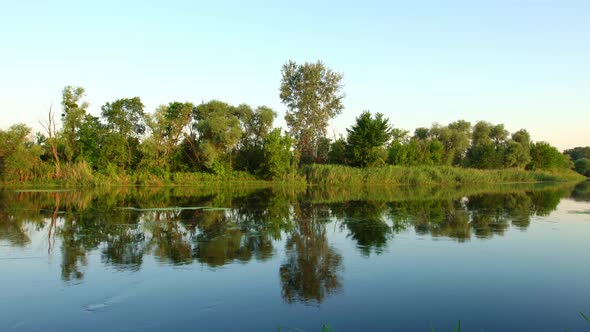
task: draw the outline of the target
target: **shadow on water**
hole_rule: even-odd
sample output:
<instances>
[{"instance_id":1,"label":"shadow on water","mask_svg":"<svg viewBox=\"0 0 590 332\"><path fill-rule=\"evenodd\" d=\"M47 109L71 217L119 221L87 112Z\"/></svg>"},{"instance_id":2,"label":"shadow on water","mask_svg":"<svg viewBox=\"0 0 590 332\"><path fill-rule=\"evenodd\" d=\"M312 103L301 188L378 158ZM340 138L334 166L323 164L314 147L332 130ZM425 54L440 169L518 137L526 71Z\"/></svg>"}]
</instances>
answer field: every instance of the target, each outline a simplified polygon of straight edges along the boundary
<instances>
[{"instance_id":1,"label":"shadow on water","mask_svg":"<svg viewBox=\"0 0 590 332\"><path fill-rule=\"evenodd\" d=\"M159 263L166 265L185 265L197 263L213 269L232 263L246 263L253 260L264 261L272 258L278 250L286 251L279 272L283 300L288 303L318 304L342 288L343 256L328 242L327 227L331 224L353 241L361 254L367 256L381 254L397 234L412 230L418 234L447 238L460 242L503 235L511 226L525 231L534 216L544 216L555 210L561 199L570 197L575 200L590 201L590 181L581 184L498 186L491 188L438 189L434 188L364 188L357 191L313 189L301 192L273 188L253 190L238 188L202 190L187 188L124 188L107 191L0 191L0 244L23 248L31 243L33 233L42 233L49 254L57 250L61 255L61 278L65 283L78 282L84 278L90 252L99 252L102 263L118 270L139 271L147 255L153 256Z\"/></svg>"}]
</instances>

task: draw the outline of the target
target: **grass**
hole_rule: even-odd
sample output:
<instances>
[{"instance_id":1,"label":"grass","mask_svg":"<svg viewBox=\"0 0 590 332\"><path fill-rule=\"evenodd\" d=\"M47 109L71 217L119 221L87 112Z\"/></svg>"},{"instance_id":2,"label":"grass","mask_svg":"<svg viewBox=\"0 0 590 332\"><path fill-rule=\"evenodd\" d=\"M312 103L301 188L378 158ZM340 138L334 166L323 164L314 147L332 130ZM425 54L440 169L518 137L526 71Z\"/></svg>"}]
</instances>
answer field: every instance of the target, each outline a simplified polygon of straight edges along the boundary
<instances>
[{"instance_id":1,"label":"grass","mask_svg":"<svg viewBox=\"0 0 590 332\"><path fill-rule=\"evenodd\" d=\"M221 175L203 172L184 172L166 173L157 175L146 171L141 171L129 174L122 172L99 173L94 171L85 163L77 164L64 164L59 177L55 177L52 172L45 175L32 178L24 182L13 180L0 183L0 187L7 188L41 188L45 189L52 188L80 188L121 187L138 186L151 187L186 186L195 187L246 186L259 188L272 186L289 185L305 186L305 179L301 177L295 177L291 179L272 181L264 180L246 172L236 171Z\"/></svg>"},{"instance_id":2,"label":"grass","mask_svg":"<svg viewBox=\"0 0 590 332\"><path fill-rule=\"evenodd\" d=\"M564 182L582 181L586 178L571 170L556 170L528 171L517 169L485 170L444 166L417 166L407 167L390 165L372 168L357 168L340 165L326 165L314 164L301 167L298 176L274 181L265 180L243 171L233 171L223 175L201 172L182 172L155 174L148 171L140 171L129 174L111 169L105 173L95 172L87 163L63 164L59 177L55 177L53 171L30 179L25 182L12 181L3 182L0 186L5 188L40 187L72 187L85 188L89 187L140 186L152 187L175 186L241 186L266 187L280 185L304 187L310 185L329 187L338 187L359 188L365 186L437 186L450 187L455 186L515 183Z\"/></svg>"},{"instance_id":3,"label":"grass","mask_svg":"<svg viewBox=\"0 0 590 332\"><path fill-rule=\"evenodd\" d=\"M335 186L324 186L314 187L313 190L308 190L305 198L316 204L326 204L350 201L393 202L404 201L422 201L426 200L430 201L454 199L459 199L466 196L471 196L483 194L508 194L550 190L562 197L569 195L575 187L575 183L568 182L566 183L533 183L511 184L491 184L452 186L423 185L419 186L384 186L380 185L357 187Z\"/></svg>"},{"instance_id":4,"label":"grass","mask_svg":"<svg viewBox=\"0 0 590 332\"><path fill-rule=\"evenodd\" d=\"M323 186L335 186L356 187L382 185L405 185L409 186L426 185L453 186L480 184L522 183L583 181L584 177L571 170L556 170L528 171L517 169L487 170L441 166L416 166L412 167L394 166L387 166L372 168L357 168L339 165L314 165L302 167L302 173L306 176L308 184Z\"/></svg>"}]
</instances>

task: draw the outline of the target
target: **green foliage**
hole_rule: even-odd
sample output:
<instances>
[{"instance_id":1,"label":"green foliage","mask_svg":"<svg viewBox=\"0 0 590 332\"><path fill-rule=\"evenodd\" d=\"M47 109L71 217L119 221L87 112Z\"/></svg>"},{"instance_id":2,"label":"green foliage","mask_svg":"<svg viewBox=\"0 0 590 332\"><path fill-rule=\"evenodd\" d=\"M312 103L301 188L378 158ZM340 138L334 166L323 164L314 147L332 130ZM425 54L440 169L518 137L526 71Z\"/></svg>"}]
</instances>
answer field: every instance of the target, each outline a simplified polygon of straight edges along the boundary
<instances>
[{"instance_id":1,"label":"green foliage","mask_svg":"<svg viewBox=\"0 0 590 332\"><path fill-rule=\"evenodd\" d=\"M80 126L78 134L79 138L77 144L79 148L79 159L88 163L92 168L97 169L102 168L101 159L102 148L105 147L104 138L107 134L107 128L101 123L97 117L87 114Z\"/></svg>"},{"instance_id":2,"label":"green foliage","mask_svg":"<svg viewBox=\"0 0 590 332\"><path fill-rule=\"evenodd\" d=\"M289 61L283 65L280 89L280 99L287 107L285 118L290 134L294 138L297 151L301 154L302 162L312 162L317 158L320 139L326 136L326 130L329 120L340 114L344 107L342 103L344 96L341 92L342 86L342 75L333 71L325 66L322 62L298 64L293 61Z\"/></svg>"},{"instance_id":3,"label":"green foliage","mask_svg":"<svg viewBox=\"0 0 590 332\"><path fill-rule=\"evenodd\" d=\"M444 147L442 143L436 139L420 139L422 133L418 133L418 135L410 139L407 143L393 142L388 149L388 162L394 165L407 166L434 165L440 165L443 159Z\"/></svg>"},{"instance_id":4,"label":"green foliage","mask_svg":"<svg viewBox=\"0 0 590 332\"><path fill-rule=\"evenodd\" d=\"M474 126L472 134L472 142L470 147L467 152L467 160L468 166L483 169L498 169L503 168L505 164L504 160L504 156L506 149L506 141L509 133L505 129L503 124L493 125L489 122L481 121Z\"/></svg>"},{"instance_id":5,"label":"green foliage","mask_svg":"<svg viewBox=\"0 0 590 332\"><path fill-rule=\"evenodd\" d=\"M40 145L32 143L31 134L31 129L24 124L15 124L6 131L0 129L0 175L3 181L27 181L40 175L43 165L41 161L40 156L44 153L44 149Z\"/></svg>"},{"instance_id":6,"label":"green foliage","mask_svg":"<svg viewBox=\"0 0 590 332\"><path fill-rule=\"evenodd\" d=\"M573 161L583 158L590 159L590 146L585 146L587 147L576 147L572 149L565 150L564 153L570 156Z\"/></svg>"},{"instance_id":7,"label":"green foliage","mask_svg":"<svg viewBox=\"0 0 590 332\"><path fill-rule=\"evenodd\" d=\"M577 159L574 163L576 171L581 174L585 176L590 177L590 160L585 158L579 158L581 159Z\"/></svg>"},{"instance_id":8,"label":"green foliage","mask_svg":"<svg viewBox=\"0 0 590 332\"><path fill-rule=\"evenodd\" d=\"M335 329L332 328L330 324L326 325L322 325L322 327L321 332L335 332Z\"/></svg>"},{"instance_id":9,"label":"green foliage","mask_svg":"<svg viewBox=\"0 0 590 332\"><path fill-rule=\"evenodd\" d=\"M512 134L512 139L507 141L505 150L504 161L504 167L513 168L523 168L530 163L531 159L530 150L531 144L530 134L526 130L522 129Z\"/></svg>"},{"instance_id":10,"label":"green foliage","mask_svg":"<svg viewBox=\"0 0 590 332\"><path fill-rule=\"evenodd\" d=\"M348 134L346 148L346 154L349 165L364 167L369 166L379 166L385 163L387 156L384 146L392 139L392 128L389 124L387 118L384 118L383 114L379 113L372 117L370 111L364 111L360 116L356 118L356 123L349 129L347 129Z\"/></svg>"},{"instance_id":11,"label":"green foliage","mask_svg":"<svg viewBox=\"0 0 590 332\"><path fill-rule=\"evenodd\" d=\"M234 106L216 99L196 106L188 102L174 102L160 106L151 114L145 114L140 97L119 99L101 107L101 118L87 114L83 88L68 86L62 90L62 130L56 132L51 111L45 127L48 137L38 133L34 142L29 129L21 124L0 133L0 172L5 183L59 181L65 184L75 182L96 185L102 181L107 184L128 184L139 183L155 185L175 184L174 174L205 171L217 177L233 177L236 171L243 171L260 178L298 180L297 165L313 162L376 168L370 171L345 170L349 174L329 173L320 182L340 181L401 184L524 181L548 181L573 177L563 169L574 169L588 176L590 147L577 147L562 154L546 142L532 143L528 132L522 129L510 135L503 125L481 121L472 126L462 119L443 126L435 123L429 128L417 128L411 138L405 130L392 127L382 114L364 111L347 131L347 137L331 142L325 135L328 121L343 110L342 75L327 68L320 62L299 65L292 61L283 65L280 98L288 108L286 118L290 135L281 135L280 129L272 129L276 113L265 105L253 109L247 103ZM546 170L526 176L518 172L480 173L470 170L461 173L456 168L431 166L456 166L486 169L509 169ZM314 167L301 169L305 175ZM397 167L380 167L387 163ZM568 157L574 157L575 164Z\"/></svg>"},{"instance_id":12,"label":"green foliage","mask_svg":"<svg viewBox=\"0 0 590 332\"><path fill-rule=\"evenodd\" d=\"M583 179L579 174L567 169L535 171L528 171L517 169L495 170L485 170L443 166L387 166L371 168L360 168L337 165L310 165L303 168L302 172L306 175L308 183L314 185L329 186L361 187L365 186L384 185L392 186L399 185L417 186L422 185L436 185L449 186L482 184L517 183L530 183L552 181L579 181Z\"/></svg>"},{"instance_id":13,"label":"green foliage","mask_svg":"<svg viewBox=\"0 0 590 332\"><path fill-rule=\"evenodd\" d=\"M244 109L237 108L220 101L215 100L201 104L194 108L193 115L196 121L196 126L199 136L198 144L201 162L205 169L212 171L231 170L231 152L242 136L242 130L239 119L243 114ZM224 158L227 154L227 166Z\"/></svg>"},{"instance_id":14,"label":"green foliage","mask_svg":"<svg viewBox=\"0 0 590 332\"><path fill-rule=\"evenodd\" d=\"M85 118L88 106L88 103L82 100L85 94L85 89L81 87L67 86L62 90L62 103L63 111L61 115L62 121L62 130L61 135L63 139L64 149L65 155L68 161L72 162L77 158L80 152L78 144L79 138L79 131Z\"/></svg>"},{"instance_id":15,"label":"green foliage","mask_svg":"<svg viewBox=\"0 0 590 332\"><path fill-rule=\"evenodd\" d=\"M262 176L269 179L281 179L294 174L297 166L297 159L291 150L293 143L293 141L289 135L281 135L281 130L277 128L270 132L265 138L263 145L263 153Z\"/></svg>"},{"instance_id":16,"label":"green foliage","mask_svg":"<svg viewBox=\"0 0 590 332\"><path fill-rule=\"evenodd\" d=\"M346 162L346 141L342 137L333 142L330 146L330 150L328 154L328 163L331 164L345 164Z\"/></svg>"},{"instance_id":17,"label":"green foliage","mask_svg":"<svg viewBox=\"0 0 590 332\"><path fill-rule=\"evenodd\" d=\"M531 162L527 167L532 170L541 169L549 169L572 168L571 161L568 156L561 154L557 149L546 142L537 142L531 146Z\"/></svg>"},{"instance_id":18,"label":"green foliage","mask_svg":"<svg viewBox=\"0 0 590 332\"><path fill-rule=\"evenodd\" d=\"M586 176L590 176L590 165L588 165L590 158L590 146L585 147L576 147L572 149L566 150L564 152L565 155L569 156L574 163L574 169L579 173Z\"/></svg>"},{"instance_id":19,"label":"green foliage","mask_svg":"<svg viewBox=\"0 0 590 332\"><path fill-rule=\"evenodd\" d=\"M143 156L142 165L145 168L150 169L155 167L164 170L174 169L177 170L182 167L176 162L180 147L179 146L180 140L191 121L194 107L192 103L187 103L173 102L166 105L162 105L158 107L153 115L146 115L146 124L152 134L143 140L141 148Z\"/></svg>"},{"instance_id":20,"label":"green foliage","mask_svg":"<svg viewBox=\"0 0 590 332\"><path fill-rule=\"evenodd\" d=\"M492 143L488 144L474 145L468 150L467 157L469 167L477 168L482 169L499 169L503 167L504 163L504 150L502 146L498 146Z\"/></svg>"},{"instance_id":21,"label":"green foliage","mask_svg":"<svg viewBox=\"0 0 590 332\"><path fill-rule=\"evenodd\" d=\"M265 106L261 106L252 111L249 106L244 104L239 106L242 110L241 115L241 120L243 129L243 133L238 145L236 168L248 171L254 174L260 173L260 165L264 163L263 148L263 141L271 130L276 114L271 108Z\"/></svg>"},{"instance_id":22,"label":"green foliage","mask_svg":"<svg viewBox=\"0 0 590 332\"><path fill-rule=\"evenodd\" d=\"M103 146L101 150L101 164L105 165L112 162L122 169L134 168L139 162L141 157L139 149L139 140L141 136L145 131L145 121L144 106L139 97L119 99L111 103L107 102L102 108L101 114L106 123L106 133Z\"/></svg>"},{"instance_id":23,"label":"green foliage","mask_svg":"<svg viewBox=\"0 0 590 332\"><path fill-rule=\"evenodd\" d=\"M444 147L441 162L444 165L462 165L466 150L470 145L471 125L468 121L460 120L450 124L447 126L441 126L435 123L430 130L430 136L442 143Z\"/></svg>"}]
</instances>

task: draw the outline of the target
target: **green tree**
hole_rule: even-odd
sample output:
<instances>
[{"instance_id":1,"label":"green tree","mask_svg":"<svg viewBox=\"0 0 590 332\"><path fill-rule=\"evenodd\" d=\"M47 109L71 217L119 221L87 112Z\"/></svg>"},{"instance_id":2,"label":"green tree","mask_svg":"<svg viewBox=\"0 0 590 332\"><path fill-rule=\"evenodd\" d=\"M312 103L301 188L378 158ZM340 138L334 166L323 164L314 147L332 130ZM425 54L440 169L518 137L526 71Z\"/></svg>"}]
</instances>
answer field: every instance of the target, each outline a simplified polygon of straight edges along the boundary
<instances>
[{"instance_id":1,"label":"green tree","mask_svg":"<svg viewBox=\"0 0 590 332\"><path fill-rule=\"evenodd\" d=\"M146 115L146 124L152 134L142 142L142 148L144 157L143 164L150 169L161 168L168 170L175 164L176 169L180 168L179 163L174 163L176 154L180 153L179 148L180 139L184 136L185 130L191 122L194 105L188 102L183 103L179 102L172 102L167 105L160 105L156 110L153 115Z\"/></svg>"},{"instance_id":2,"label":"green tree","mask_svg":"<svg viewBox=\"0 0 590 332\"><path fill-rule=\"evenodd\" d=\"M99 118L86 113L79 129L78 136L78 140L79 154L81 159L89 163L90 166L95 169L100 169L106 166L101 163L101 151L105 146L103 140L107 132L105 126L100 122Z\"/></svg>"},{"instance_id":3,"label":"green tree","mask_svg":"<svg viewBox=\"0 0 590 332\"><path fill-rule=\"evenodd\" d=\"M388 149L388 163L395 165L408 165L409 146L408 145L410 139L408 135L409 133L408 131L397 128L392 129L392 141Z\"/></svg>"},{"instance_id":4,"label":"green tree","mask_svg":"<svg viewBox=\"0 0 590 332\"><path fill-rule=\"evenodd\" d=\"M370 111L364 111L360 116L356 118L356 123L349 129L347 129L348 134L347 138L346 153L348 161L351 165L363 167L381 165L385 163L387 157L387 153L384 147L392 139L392 128L388 119L384 117L382 113L377 113L372 117Z\"/></svg>"},{"instance_id":5,"label":"green tree","mask_svg":"<svg viewBox=\"0 0 590 332\"><path fill-rule=\"evenodd\" d=\"M296 168L297 160L291 149L293 144L293 141L288 134L286 135L281 135L280 127L273 130L265 137L263 145L263 154L262 175L267 178L282 178L294 173Z\"/></svg>"},{"instance_id":6,"label":"green tree","mask_svg":"<svg viewBox=\"0 0 590 332\"><path fill-rule=\"evenodd\" d=\"M61 114L62 120L62 132L61 134L63 139L65 156L69 162L73 162L79 154L78 139L79 141L79 131L87 111L88 103L82 100L85 95L85 89L81 87L67 86L62 90L62 101L63 113Z\"/></svg>"},{"instance_id":7,"label":"green tree","mask_svg":"<svg viewBox=\"0 0 590 332\"><path fill-rule=\"evenodd\" d=\"M506 148L507 140L509 134L503 124L493 125L490 122L480 121L473 128L471 145L467 152L467 162L466 160L467 166L484 169L498 169L504 167L504 156Z\"/></svg>"},{"instance_id":8,"label":"green tree","mask_svg":"<svg viewBox=\"0 0 590 332\"><path fill-rule=\"evenodd\" d=\"M328 154L328 163L333 164L346 164L346 140L342 137L330 144L330 150Z\"/></svg>"},{"instance_id":9,"label":"green tree","mask_svg":"<svg viewBox=\"0 0 590 332\"><path fill-rule=\"evenodd\" d=\"M34 144L30 138L31 129L24 124L15 124L6 131L0 129L0 175L4 181L19 181L21 182L29 180L39 175L39 172L42 165L40 157L44 152L43 148L37 144Z\"/></svg>"},{"instance_id":10,"label":"green tree","mask_svg":"<svg viewBox=\"0 0 590 332\"><path fill-rule=\"evenodd\" d=\"M576 147L572 149L565 150L564 153L570 156L572 160L576 161L577 160L583 158L590 159L590 146L585 146L587 147Z\"/></svg>"},{"instance_id":11,"label":"green tree","mask_svg":"<svg viewBox=\"0 0 590 332\"><path fill-rule=\"evenodd\" d=\"M257 107L253 112L248 105L243 104L239 106L240 110L240 118L242 123L243 133L238 145L237 158L237 163L238 168L257 174L260 170L260 165L264 162L263 157L263 141L271 130L276 114L271 108L264 106Z\"/></svg>"},{"instance_id":12,"label":"green tree","mask_svg":"<svg viewBox=\"0 0 590 332\"><path fill-rule=\"evenodd\" d=\"M268 107L264 106L259 106L253 112L248 105L243 104L239 106L243 109L240 113L243 126L243 134L240 143L243 146L250 146L257 147L261 146L265 137L272 129L273 122L277 115L275 111Z\"/></svg>"},{"instance_id":13,"label":"green tree","mask_svg":"<svg viewBox=\"0 0 590 332\"><path fill-rule=\"evenodd\" d=\"M441 163L445 165L461 165L465 156L467 148L469 147L471 135L471 125L469 122L462 120L458 120L446 126L441 126L437 124L434 124L429 131L431 136L443 144L444 149Z\"/></svg>"},{"instance_id":14,"label":"green tree","mask_svg":"<svg viewBox=\"0 0 590 332\"><path fill-rule=\"evenodd\" d=\"M390 146L388 152L389 158L389 162L395 165L415 166L420 165L439 165L443 162L444 148L443 144L432 134L428 128L420 127L415 130L414 136L408 139L405 131L398 133L397 136L402 138L394 138L393 142Z\"/></svg>"},{"instance_id":15,"label":"green tree","mask_svg":"<svg viewBox=\"0 0 590 332\"><path fill-rule=\"evenodd\" d=\"M145 119L144 106L139 97L129 98L119 99L111 103L106 103L102 108L102 116L106 123L107 134L105 138L105 144L102 150L102 163L105 165L111 162L121 168L135 167L140 160L139 141L145 130Z\"/></svg>"},{"instance_id":16,"label":"green tree","mask_svg":"<svg viewBox=\"0 0 590 332\"><path fill-rule=\"evenodd\" d=\"M535 170L536 169L551 169L568 168L572 168L571 161L568 156L561 153L554 147L549 144L549 143L541 141L542 142L537 142L531 146L531 161L527 167L527 168Z\"/></svg>"},{"instance_id":17,"label":"green tree","mask_svg":"<svg viewBox=\"0 0 590 332\"><path fill-rule=\"evenodd\" d=\"M344 96L341 92L342 88L342 74L337 73L326 67L322 62L298 64L293 61L289 61L283 65L280 89L280 99L287 107L285 118L290 134L295 140L296 149L300 153L302 162L312 162L317 159L320 139L326 136L326 131L329 120L340 114L344 107L342 103Z\"/></svg>"},{"instance_id":18,"label":"green tree","mask_svg":"<svg viewBox=\"0 0 590 332\"><path fill-rule=\"evenodd\" d=\"M579 158L581 159L577 159L574 163L575 167L575 170L579 173L588 177L590 177L590 160L586 158Z\"/></svg>"},{"instance_id":19,"label":"green tree","mask_svg":"<svg viewBox=\"0 0 590 332\"><path fill-rule=\"evenodd\" d=\"M530 150L531 143L530 134L524 129L522 129L514 133L513 132L511 139L507 141L507 145L505 151L504 162L504 166L510 168L512 167L517 168L523 168L531 161Z\"/></svg>"},{"instance_id":20,"label":"green tree","mask_svg":"<svg viewBox=\"0 0 590 332\"><path fill-rule=\"evenodd\" d=\"M222 173L231 169L231 153L233 149L237 144L242 136L242 130L240 122L241 113L239 109L221 101L214 100L207 103L201 104L194 108L193 115L196 121L196 127L199 136L198 143L201 163L204 167L217 173Z\"/></svg>"}]
</instances>

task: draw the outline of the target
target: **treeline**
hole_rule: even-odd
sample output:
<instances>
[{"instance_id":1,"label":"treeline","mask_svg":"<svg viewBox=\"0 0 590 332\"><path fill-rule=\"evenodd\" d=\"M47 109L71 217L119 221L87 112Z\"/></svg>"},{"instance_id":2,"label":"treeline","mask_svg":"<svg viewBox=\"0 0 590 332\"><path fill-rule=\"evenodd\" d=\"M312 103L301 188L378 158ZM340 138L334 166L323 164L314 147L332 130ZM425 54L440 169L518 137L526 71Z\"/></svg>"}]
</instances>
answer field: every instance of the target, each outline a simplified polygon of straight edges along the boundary
<instances>
[{"instance_id":1,"label":"treeline","mask_svg":"<svg viewBox=\"0 0 590 332\"><path fill-rule=\"evenodd\" d=\"M341 138L332 144L327 156L328 163L347 164L361 167L387 164L407 166L417 166L421 165L434 166L440 165L476 168L481 169L496 169L511 168L532 170L551 169L568 169L573 167L570 158L545 141L533 142L528 131L522 129L510 134L503 124L492 124L481 120L472 126L470 122L459 120L445 126L435 123L429 128L417 128L411 136L407 131L394 128L388 124L388 119L377 113L374 117L368 112L363 112L351 129L347 129L348 135L346 139Z\"/></svg>"},{"instance_id":2,"label":"treeline","mask_svg":"<svg viewBox=\"0 0 590 332\"><path fill-rule=\"evenodd\" d=\"M587 177L590 177L590 145L585 147L577 147L564 151L564 154L568 155L572 159L574 163L574 167L577 172Z\"/></svg>"},{"instance_id":3,"label":"treeline","mask_svg":"<svg viewBox=\"0 0 590 332\"><path fill-rule=\"evenodd\" d=\"M54 113L50 110L47 121L43 123L46 132L31 136L31 129L21 124L15 125L4 131L0 131L0 161L2 176L5 181L25 181L42 177L65 179L95 172L109 176L142 172L158 177L165 177L171 173L198 172L207 172L223 176L230 176L239 171L244 171L264 179L281 178L295 173L296 163L295 155L291 149L293 140L272 125L277 113L265 106L253 108L245 104L235 106L216 100L197 105L187 102L174 102L160 106L152 113L146 113L140 97L119 99L102 105L100 118L88 113L83 88L69 86L63 89L61 128L57 129Z\"/></svg>"},{"instance_id":4,"label":"treeline","mask_svg":"<svg viewBox=\"0 0 590 332\"><path fill-rule=\"evenodd\" d=\"M445 125L434 124L431 128L418 128L412 134L389 124L389 120L379 113L363 112L347 132L347 136L332 140L326 137L328 122L343 111L342 75L329 70L321 62L298 64L291 61L283 65L280 98L287 108L285 119L288 127L286 131L273 126L277 113L266 106L253 107L246 104L234 105L215 100L199 104L175 101L157 108L149 114L139 97L117 99L102 106L99 117L89 114L84 87L67 86L62 90L61 113L57 122L54 110L50 109L46 121L42 122L45 131L32 135L32 129L20 123L0 132L0 174L4 182L25 182L33 180L66 180L80 182L95 175L127 179L129 175L142 175L134 179L174 179L179 182L195 174L212 174L221 178L254 179L295 179L300 164L340 164L361 167L371 167L389 164L406 166L439 165L488 169L514 168L531 170L546 169L570 169L574 167L569 155L564 155L546 142L533 142L525 129L510 134L502 124L491 124L483 121L474 124L461 120Z\"/></svg>"}]
</instances>

